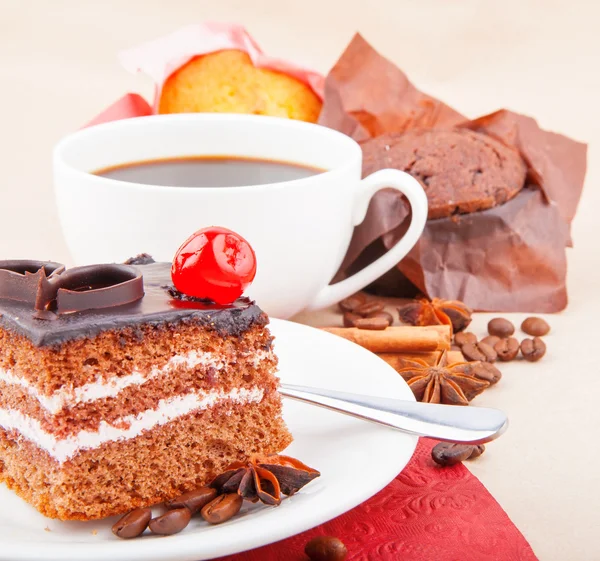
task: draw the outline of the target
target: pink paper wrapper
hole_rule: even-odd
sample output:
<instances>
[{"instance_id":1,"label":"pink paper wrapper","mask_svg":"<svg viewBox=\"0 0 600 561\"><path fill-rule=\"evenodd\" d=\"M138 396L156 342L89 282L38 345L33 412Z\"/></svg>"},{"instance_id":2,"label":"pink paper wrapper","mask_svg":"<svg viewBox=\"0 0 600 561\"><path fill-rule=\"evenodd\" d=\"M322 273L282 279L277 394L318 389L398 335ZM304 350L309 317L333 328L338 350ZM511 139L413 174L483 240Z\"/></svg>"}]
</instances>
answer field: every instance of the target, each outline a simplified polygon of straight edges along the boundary
<instances>
[{"instance_id":1,"label":"pink paper wrapper","mask_svg":"<svg viewBox=\"0 0 600 561\"><path fill-rule=\"evenodd\" d=\"M127 93L95 117L85 125L87 127L112 121L129 118L147 116L153 114L153 110L146 100L139 95L134 93Z\"/></svg>"},{"instance_id":2,"label":"pink paper wrapper","mask_svg":"<svg viewBox=\"0 0 600 561\"><path fill-rule=\"evenodd\" d=\"M119 59L124 68L133 73L142 72L153 78L156 85L153 109L156 113L163 85L169 76L195 57L222 50L241 50L247 53L255 66L287 74L305 83L322 99L324 94L324 77L315 71L266 55L243 27L239 25L210 22L189 25L170 34L119 53Z\"/></svg>"}]
</instances>

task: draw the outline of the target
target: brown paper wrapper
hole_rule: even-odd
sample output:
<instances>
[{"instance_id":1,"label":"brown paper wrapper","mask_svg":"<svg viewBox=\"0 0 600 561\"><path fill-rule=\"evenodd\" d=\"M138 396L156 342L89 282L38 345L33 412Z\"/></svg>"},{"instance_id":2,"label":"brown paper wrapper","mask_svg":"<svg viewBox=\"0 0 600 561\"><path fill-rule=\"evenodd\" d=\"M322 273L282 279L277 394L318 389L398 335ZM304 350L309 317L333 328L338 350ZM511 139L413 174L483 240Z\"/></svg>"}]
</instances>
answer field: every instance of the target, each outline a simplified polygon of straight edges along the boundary
<instances>
[{"instance_id":1,"label":"brown paper wrapper","mask_svg":"<svg viewBox=\"0 0 600 561\"><path fill-rule=\"evenodd\" d=\"M490 135L518 149L528 166L527 184L515 198L490 210L429 221L419 242L398 266L373 286L378 293L394 296L411 296L417 289L430 297L461 300L474 309L491 311L556 312L567 306L565 248L570 245L570 227L582 192L586 166L586 145L558 134L542 130L533 118L504 110L470 120L440 101L416 89L401 70L377 53L360 35L356 35L326 79L324 104L319 123L350 135L359 142L386 133L401 133L414 128L440 128L463 127ZM406 229L409 207L398 191L384 190L373 196L364 222L357 227L337 279L341 279L371 262L398 240Z\"/></svg>"}]
</instances>

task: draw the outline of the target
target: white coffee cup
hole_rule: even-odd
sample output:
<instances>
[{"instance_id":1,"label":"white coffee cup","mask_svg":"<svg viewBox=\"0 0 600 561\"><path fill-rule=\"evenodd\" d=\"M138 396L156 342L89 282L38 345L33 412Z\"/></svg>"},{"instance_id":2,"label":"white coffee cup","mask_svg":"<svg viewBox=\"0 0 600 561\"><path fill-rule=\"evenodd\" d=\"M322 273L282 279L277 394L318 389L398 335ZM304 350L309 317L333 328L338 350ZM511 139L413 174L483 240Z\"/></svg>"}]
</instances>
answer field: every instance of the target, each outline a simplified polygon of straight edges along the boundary
<instances>
[{"instance_id":1,"label":"white coffee cup","mask_svg":"<svg viewBox=\"0 0 600 561\"><path fill-rule=\"evenodd\" d=\"M251 243L257 255L257 275L247 294L273 317L287 318L303 310L326 307L360 290L397 264L415 244L424 227L427 215L427 199L419 183L409 175L397 170L381 170L361 180L362 153L359 145L346 135L322 126L291 120L249 115L225 114L179 114L126 119L83 129L63 139L54 149L54 177L57 203L64 236L76 264L119 262L143 252L149 253L157 260L170 262L181 243L196 230L209 226L223 226L239 233ZM115 180L92 174L97 170L115 165L163 158L199 155L240 156L296 163L328 170L322 173L296 180L257 186L202 188L145 185ZM329 285L347 250L354 227L364 219L371 196L381 188L394 188L405 194L412 208L412 220L404 237L382 257L348 279Z\"/></svg>"}]
</instances>

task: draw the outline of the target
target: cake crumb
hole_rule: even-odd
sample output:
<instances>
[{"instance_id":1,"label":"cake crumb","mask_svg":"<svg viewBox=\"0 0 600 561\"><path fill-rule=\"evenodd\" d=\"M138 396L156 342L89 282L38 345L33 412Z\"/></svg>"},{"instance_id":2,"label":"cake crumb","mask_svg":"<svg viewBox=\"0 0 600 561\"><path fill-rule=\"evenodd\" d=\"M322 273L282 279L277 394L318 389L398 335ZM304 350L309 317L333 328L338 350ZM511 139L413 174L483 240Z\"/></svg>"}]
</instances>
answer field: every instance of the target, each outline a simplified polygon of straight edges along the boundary
<instances>
[{"instance_id":1,"label":"cake crumb","mask_svg":"<svg viewBox=\"0 0 600 561\"><path fill-rule=\"evenodd\" d=\"M44 531L49 532L51 532L51 530L47 525L44 529Z\"/></svg>"},{"instance_id":2,"label":"cake crumb","mask_svg":"<svg viewBox=\"0 0 600 561\"><path fill-rule=\"evenodd\" d=\"M95 529L91 531L91 534L95 536L98 534L98 530L96 529Z\"/></svg>"}]
</instances>

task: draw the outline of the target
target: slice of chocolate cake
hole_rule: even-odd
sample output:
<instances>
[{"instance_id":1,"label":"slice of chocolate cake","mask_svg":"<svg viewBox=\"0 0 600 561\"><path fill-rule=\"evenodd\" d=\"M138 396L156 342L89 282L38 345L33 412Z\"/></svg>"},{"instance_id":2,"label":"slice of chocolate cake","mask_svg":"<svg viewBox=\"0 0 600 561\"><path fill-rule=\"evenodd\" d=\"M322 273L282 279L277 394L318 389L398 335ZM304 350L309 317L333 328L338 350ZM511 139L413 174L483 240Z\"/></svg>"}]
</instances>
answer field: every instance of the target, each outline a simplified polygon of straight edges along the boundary
<instances>
[{"instance_id":1,"label":"slice of chocolate cake","mask_svg":"<svg viewBox=\"0 0 600 561\"><path fill-rule=\"evenodd\" d=\"M168 500L209 481L233 462L247 460L252 454L274 454L285 448L292 440L281 416L281 403L275 374L277 365L266 315L246 297L226 306L181 296L171 285L170 264L141 259L132 264L83 267L66 271L60 264L25 261L0 261L0 479L45 515L66 520L92 520Z\"/></svg>"}]
</instances>

